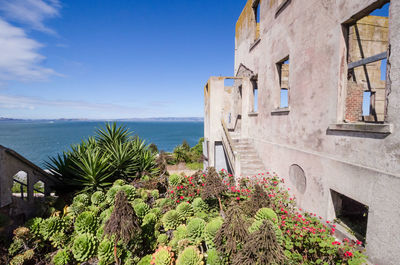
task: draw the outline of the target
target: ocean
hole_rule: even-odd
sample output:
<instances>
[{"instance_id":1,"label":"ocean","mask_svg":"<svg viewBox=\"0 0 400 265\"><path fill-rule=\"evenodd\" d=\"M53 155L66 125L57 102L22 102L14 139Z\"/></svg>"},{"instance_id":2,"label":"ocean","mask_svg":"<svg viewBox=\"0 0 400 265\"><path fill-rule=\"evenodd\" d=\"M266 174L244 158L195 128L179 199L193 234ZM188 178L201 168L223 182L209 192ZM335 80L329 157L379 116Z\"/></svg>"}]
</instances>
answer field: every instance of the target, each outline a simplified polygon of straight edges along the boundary
<instances>
[{"instance_id":1,"label":"ocean","mask_svg":"<svg viewBox=\"0 0 400 265\"><path fill-rule=\"evenodd\" d=\"M68 150L72 144L80 143L82 140L94 135L96 129L104 127L105 122L91 121L4 121L0 123L0 144L14 150L44 169L44 161L49 161L49 157L55 156L65 150ZM145 122L121 122L117 123L126 126L129 130L143 139L149 144L152 143L156 144L159 150L170 152L185 139L191 146L195 145L203 135L203 122L179 122L147 121Z\"/></svg>"}]
</instances>

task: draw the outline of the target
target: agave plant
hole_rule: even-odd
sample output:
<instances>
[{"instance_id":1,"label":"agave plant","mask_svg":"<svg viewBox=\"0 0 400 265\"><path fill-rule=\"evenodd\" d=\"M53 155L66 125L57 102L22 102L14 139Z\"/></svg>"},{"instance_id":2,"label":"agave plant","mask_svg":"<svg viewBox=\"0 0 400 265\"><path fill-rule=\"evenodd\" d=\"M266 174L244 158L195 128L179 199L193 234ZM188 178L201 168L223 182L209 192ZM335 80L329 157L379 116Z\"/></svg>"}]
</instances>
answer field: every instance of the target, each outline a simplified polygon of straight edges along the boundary
<instances>
[{"instance_id":1,"label":"agave plant","mask_svg":"<svg viewBox=\"0 0 400 265\"><path fill-rule=\"evenodd\" d=\"M96 139L100 146L104 147L118 143L123 143L127 142L131 134L125 126L117 126L116 122L112 123L107 123L103 129L98 129L96 132Z\"/></svg>"},{"instance_id":2,"label":"agave plant","mask_svg":"<svg viewBox=\"0 0 400 265\"><path fill-rule=\"evenodd\" d=\"M109 155L102 153L100 149L96 148L92 149L91 148L82 153L77 153L77 156L71 158L77 167L74 171L74 175L77 176L76 181L78 183L82 186L85 187L84 190L96 190L112 184L106 181L113 175L109 170L110 166L109 159Z\"/></svg>"}]
</instances>

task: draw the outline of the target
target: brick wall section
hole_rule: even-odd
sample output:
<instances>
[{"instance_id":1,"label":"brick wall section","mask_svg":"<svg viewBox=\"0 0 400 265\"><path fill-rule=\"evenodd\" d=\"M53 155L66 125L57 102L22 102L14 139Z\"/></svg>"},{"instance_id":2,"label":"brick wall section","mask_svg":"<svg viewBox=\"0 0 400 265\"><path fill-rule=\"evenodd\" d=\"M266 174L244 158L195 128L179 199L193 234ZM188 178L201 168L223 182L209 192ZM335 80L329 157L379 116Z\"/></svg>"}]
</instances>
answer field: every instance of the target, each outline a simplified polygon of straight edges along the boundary
<instances>
[{"instance_id":1,"label":"brick wall section","mask_svg":"<svg viewBox=\"0 0 400 265\"><path fill-rule=\"evenodd\" d=\"M347 87L346 108L345 121L348 122L356 122L361 121L362 116L363 94L364 89L363 85L361 85L351 81L349 81Z\"/></svg>"}]
</instances>

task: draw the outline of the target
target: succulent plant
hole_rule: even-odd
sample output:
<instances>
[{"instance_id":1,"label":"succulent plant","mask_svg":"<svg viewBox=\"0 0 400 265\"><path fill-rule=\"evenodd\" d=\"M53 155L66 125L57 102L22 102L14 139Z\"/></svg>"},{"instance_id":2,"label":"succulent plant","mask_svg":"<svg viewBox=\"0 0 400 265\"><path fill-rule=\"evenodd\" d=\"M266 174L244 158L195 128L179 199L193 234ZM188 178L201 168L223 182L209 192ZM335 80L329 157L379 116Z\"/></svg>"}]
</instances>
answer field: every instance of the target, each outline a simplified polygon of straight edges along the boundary
<instances>
[{"instance_id":1,"label":"succulent plant","mask_svg":"<svg viewBox=\"0 0 400 265\"><path fill-rule=\"evenodd\" d=\"M140 198L137 198L133 200L132 203L131 203L133 207L138 204L140 203L144 203L144 200Z\"/></svg>"},{"instance_id":2,"label":"succulent plant","mask_svg":"<svg viewBox=\"0 0 400 265\"><path fill-rule=\"evenodd\" d=\"M155 200L159 198L159 191L156 189L155 189L151 191L151 195Z\"/></svg>"},{"instance_id":3,"label":"succulent plant","mask_svg":"<svg viewBox=\"0 0 400 265\"><path fill-rule=\"evenodd\" d=\"M114 245L112 241L106 238L99 244L98 249L98 254L99 262L101 262L103 264L109 264L114 262Z\"/></svg>"},{"instance_id":4,"label":"succulent plant","mask_svg":"<svg viewBox=\"0 0 400 265\"><path fill-rule=\"evenodd\" d=\"M92 194L91 199L92 204L97 206L104 202L106 199L106 198L105 194L101 191L97 191Z\"/></svg>"},{"instance_id":5,"label":"succulent plant","mask_svg":"<svg viewBox=\"0 0 400 265\"><path fill-rule=\"evenodd\" d=\"M30 231L33 235L38 236L40 235L40 227L43 220L42 218L38 217L31 219L26 223L26 225L30 230Z\"/></svg>"},{"instance_id":6,"label":"succulent plant","mask_svg":"<svg viewBox=\"0 0 400 265\"><path fill-rule=\"evenodd\" d=\"M198 249L192 246L188 246L190 247L186 247L179 255L177 260L176 265L202 265L204 264L203 259L203 255L201 254L200 253Z\"/></svg>"},{"instance_id":7,"label":"succulent plant","mask_svg":"<svg viewBox=\"0 0 400 265\"><path fill-rule=\"evenodd\" d=\"M34 250L33 249L29 249L27 250L26 250L23 254L25 261L27 261L32 260L35 254Z\"/></svg>"},{"instance_id":8,"label":"succulent plant","mask_svg":"<svg viewBox=\"0 0 400 265\"><path fill-rule=\"evenodd\" d=\"M216 249L209 249L207 252L207 264L217 265L221 265L223 264L222 260L219 255Z\"/></svg>"},{"instance_id":9,"label":"succulent plant","mask_svg":"<svg viewBox=\"0 0 400 265\"><path fill-rule=\"evenodd\" d=\"M136 193L136 188L134 186L127 184L122 186L121 187L121 191L122 189L125 193L126 197L128 201L133 201L135 197Z\"/></svg>"},{"instance_id":10,"label":"succulent plant","mask_svg":"<svg viewBox=\"0 0 400 265\"><path fill-rule=\"evenodd\" d=\"M157 221L157 217L154 213L150 213L149 211L149 213L145 215L142 221L142 225L154 225Z\"/></svg>"},{"instance_id":11,"label":"succulent plant","mask_svg":"<svg viewBox=\"0 0 400 265\"><path fill-rule=\"evenodd\" d=\"M173 237L180 240L186 238L188 234L187 230L187 226L183 224L179 225L173 233Z\"/></svg>"},{"instance_id":12,"label":"succulent plant","mask_svg":"<svg viewBox=\"0 0 400 265\"><path fill-rule=\"evenodd\" d=\"M73 204L80 203L85 204L83 205L88 206L90 202L90 199L88 195L84 193L77 195L73 198Z\"/></svg>"},{"instance_id":13,"label":"succulent plant","mask_svg":"<svg viewBox=\"0 0 400 265\"><path fill-rule=\"evenodd\" d=\"M98 223L97 219L94 213L87 211L82 213L76 218L75 225L75 231L82 234L85 233L95 233L96 229L97 229Z\"/></svg>"},{"instance_id":14,"label":"succulent plant","mask_svg":"<svg viewBox=\"0 0 400 265\"><path fill-rule=\"evenodd\" d=\"M45 219L42 223L41 221L40 229L40 233L44 239L48 239L53 235L58 232L62 232L63 230L63 224L62 220L58 217L54 217L56 216Z\"/></svg>"},{"instance_id":15,"label":"succulent plant","mask_svg":"<svg viewBox=\"0 0 400 265\"><path fill-rule=\"evenodd\" d=\"M210 217L210 213L209 213L202 211L195 211L194 216L195 217L202 219L206 221L208 221Z\"/></svg>"},{"instance_id":16,"label":"succulent plant","mask_svg":"<svg viewBox=\"0 0 400 265\"><path fill-rule=\"evenodd\" d=\"M165 234L161 234L157 237L157 241L158 245L164 246L167 245L168 241L168 236Z\"/></svg>"},{"instance_id":17,"label":"succulent plant","mask_svg":"<svg viewBox=\"0 0 400 265\"><path fill-rule=\"evenodd\" d=\"M56 248L62 248L66 245L69 240L70 237L63 232L55 232L50 238L51 244Z\"/></svg>"},{"instance_id":18,"label":"succulent plant","mask_svg":"<svg viewBox=\"0 0 400 265\"><path fill-rule=\"evenodd\" d=\"M165 207L173 204L173 201L171 199L167 198L163 198L156 200L155 206L158 207L163 208Z\"/></svg>"},{"instance_id":19,"label":"succulent plant","mask_svg":"<svg viewBox=\"0 0 400 265\"><path fill-rule=\"evenodd\" d=\"M171 249L172 248L168 247L160 246L152 256L152 259L150 264L155 265L170 265L174 264L174 254Z\"/></svg>"},{"instance_id":20,"label":"succulent plant","mask_svg":"<svg viewBox=\"0 0 400 265\"><path fill-rule=\"evenodd\" d=\"M125 185L125 181L122 179L118 179L114 181L113 186L114 187L118 186L122 186Z\"/></svg>"},{"instance_id":21,"label":"succulent plant","mask_svg":"<svg viewBox=\"0 0 400 265\"><path fill-rule=\"evenodd\" d=\"M268 220L272 221L273 223L277 223L278 221L278 217L276 213L275 213L273 209L269 208L262 208L258 210L255 216L255 219L259 221L267 219Z\"/></svg>"},{"instance_id":22,"label":"succulent plant","mask_svg":"<svg viewBox=\"0 0 400 265\"><path fill-rule=\"evenodd\" d=\"M149 195L147 191L148 190L142 189L140 192L140 196L144 201L148 200Z\"/></svg>"},{"instance_id":23,"label":"succulent plant","mask_svg":"<svg viewBox=\"0 0 400 265\"><path fill-rule=\"evenodd\" d=\"M147 255L143 257L137 264L138 265L150 265L152 260L152 255Z\"/></svg>"},{"instance_id":24,"label":"succulent plant","mask_svg":"<svg viewBox=\"0 0 400 265\"><path fill-rule=\"evenodd\" d=\"M182 223L183 219L183 218L180 213L179 213L175 210L171 210L167 212L166 212L162 218L162 222L165 230L169 230L174 229L180 225Z\"/></svg>"},{"instance_id":25,"label":"succulent plant","mask_svg":"<svg viewBox=\"0 0 400 265\"><path fill-rule=\"evenodd\" d=\"M67 250L63 249L61 250L59 250L54 256L52 260L54 264L55 265L66 265L70 264L71 260L71 256L69 252Z\"/></svg>"},{"instance_id":26,"label":"succulent plant","mask_svg":"<svg viewBox=\"0 0 400 265\"><path fill-rule=\"evenodd\" d=\"M103 223L108 220L111 215L114 208L114 206L111 206L111 207L107 209L102 212L101 213L99 216L99 222L102 222Z\"/></svg>"},{"instance_id":27,"label":"succulent plant","mask_svg":"<svg viewBox=\"0 0 400 265\"><path fill-rule=\"evenodd\" d=\"M73 203L68 207L68 211L75 215L76 216L83 212L84 210L85 212L86 206L86 205L80 202L75 202L77 203Z\"/></svg>"},{"instance_id":28,"label":"succulent plant","mask_svg":"<svg viewBox=\"0 0 400 265\"><path fill-rule=\"evenodd\" d=\"M15 238L26 240L29 239L30 235L30 231L29 228L25 227L19 227L17 228L13 231Z\"/></svg>"},{"instance_id":29,"label":"succulent plant","mask_svg":"<svg viewBox=\"0 0 400 265\"><path fill-rule=\"evenodd\" d=\"M259 230L263 223L263 220L255 220L252 224L248 229L250 233L255 233L253 232L259 231Z\"/></svg>"},{"instance_id":30,"label":"succulent plant","mask_svg":"<svg viewBox=\"0 0 400 265\"><path fill-rule=\"evenodd\" d=\"M194 212L193 209L192 205L186 202L181 202L176 208L177 212L179 213L186 219L191 216L192 216Z\"/></svg>"},{"instance_id":31,"label":"succulent plant","mask_svg":"<svg viewBox=\"0 0 400 265\"><path fill-rule=\"evenodd\" d=\"M8 252L10 256L14 256L16 254L22 249L24 245L24 241L21 239L15 238L17 239L14 239L12 243L11 243L9 247Z\"/></svg>"},{"instance_id":32,"label":"succulent plant","mask_svg":"<svg viewBox=\"0 0 400 265\"><path fill-rule=\"evenodd\" d=\"M187 230L188 236L192 241L197 242L201 241L202 240L206 224L204 220L199 218L194 218L190 220L187 225Z\"/></svg>"},{"instance_id":33,"label":"succulent plant","mask_svg":"<svg viewBox=\"0 0 400 265\"><path fill-rule=\"evenodd\" d=\"M192 205L195 211L208 211L208 205L202 198L198 197L193 200Z\"/></svg>"},{"instance_id":34,"label":"succulent plant","mask_svg":"<svg viewBox=\"0 0 400 265\"><path fill-rule=\"evenodd\" d=\"M72 247L72 251L74 258L78 261L82 262L86 261L90 258L95 255L97 249L97 245L98 243L96 239L93 235L89 233L84 233L86 234L80 234L75 237L73 243Z\"/></svg>"},{"instance_id":35,"label":"succulent plant","mask_svg":"<svg viewBox=\"0 0 400 265\"><path fill-rule=\"evenodd\" d=\"M152 213L156 215L157 219L159 219L161 217L162 213L161 209L157 207L150 209L149 213Z\"/></svg>"},{"instance_id":36,"label":"succulent plant","mask_svg":"<svg viewBox=\"0 0 400 265\"><path fill-rule=\"evenodd\" d=\"M110 204L114 204L116 194L121 190L121 186L117 185L118 186L113 186L107 191L106 196L106 201Z\"/></svg>"},{"instance_id":37,"label":"succulent plant","mask_svg":"<svg viewBox=\"0 0 400 265\"><path fill-rule=\"evenodd\" d=\"M146 203L142 202L143 203L139 203L135 205L133 206L135 207L133 207L136 214L139 218L144 218L145 215L149 212L150 208Z\"/></svg>"},{"instance_id":38,"label":"succulent plant","mask_svg":"<svg viewBox=\"0 0 400 265\"><path fill-rule=\"evenodd\" d=\"M168 177L168 181L170 186L176 186L182 183L183 181L183 177L177 174L173 174Z\"/></svg>"},{"instance_id":39,"label":"succulent plant","mask_svg":"<svg viewBox=\"0 0 400 265\"><path fill-rule=\"evenodd\" d=\"M223 222L222 218L216 218L212 220L205 226L204 235L207 246L209 249L215 247L214 240L217 232L220 228L222 226Z\"/></svg>"},{"instance_id":40,"label":"succulent plant","mask_svg":"<svg viewBox=\"0 0 400 265\"><path fill-rule=\"evenodd\" d=\"M9 265L23 265L25 261L24 255L23 254L19 254L17 255L10 260Z\"/></svg>"}]
</instances>

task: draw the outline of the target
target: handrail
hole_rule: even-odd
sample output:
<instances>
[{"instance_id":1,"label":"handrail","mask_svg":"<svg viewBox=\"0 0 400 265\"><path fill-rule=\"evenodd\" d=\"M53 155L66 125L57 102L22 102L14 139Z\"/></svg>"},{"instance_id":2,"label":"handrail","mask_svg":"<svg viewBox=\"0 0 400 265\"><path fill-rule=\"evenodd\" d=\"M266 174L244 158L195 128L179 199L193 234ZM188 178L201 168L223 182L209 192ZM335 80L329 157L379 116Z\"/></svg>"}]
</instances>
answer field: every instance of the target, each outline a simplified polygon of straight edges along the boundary
<instances>
[{"instance_id":1,"label":"handrail","mask_svg":"<svg viewBox=\"0 0 400 265\"><path fill-rule=\"evenodd\" d=\"M227 152L228 158L231 168L234 174L235 169L236 159L236 152L235 148L233 144L233 140L231 138L224 120L222 119L221 118L221 122L224 133L223 135L225 136L227 144L226 142L225 144L224 137L222 137L223 139L223 143Z\"/></svg>"}]
</instances>

